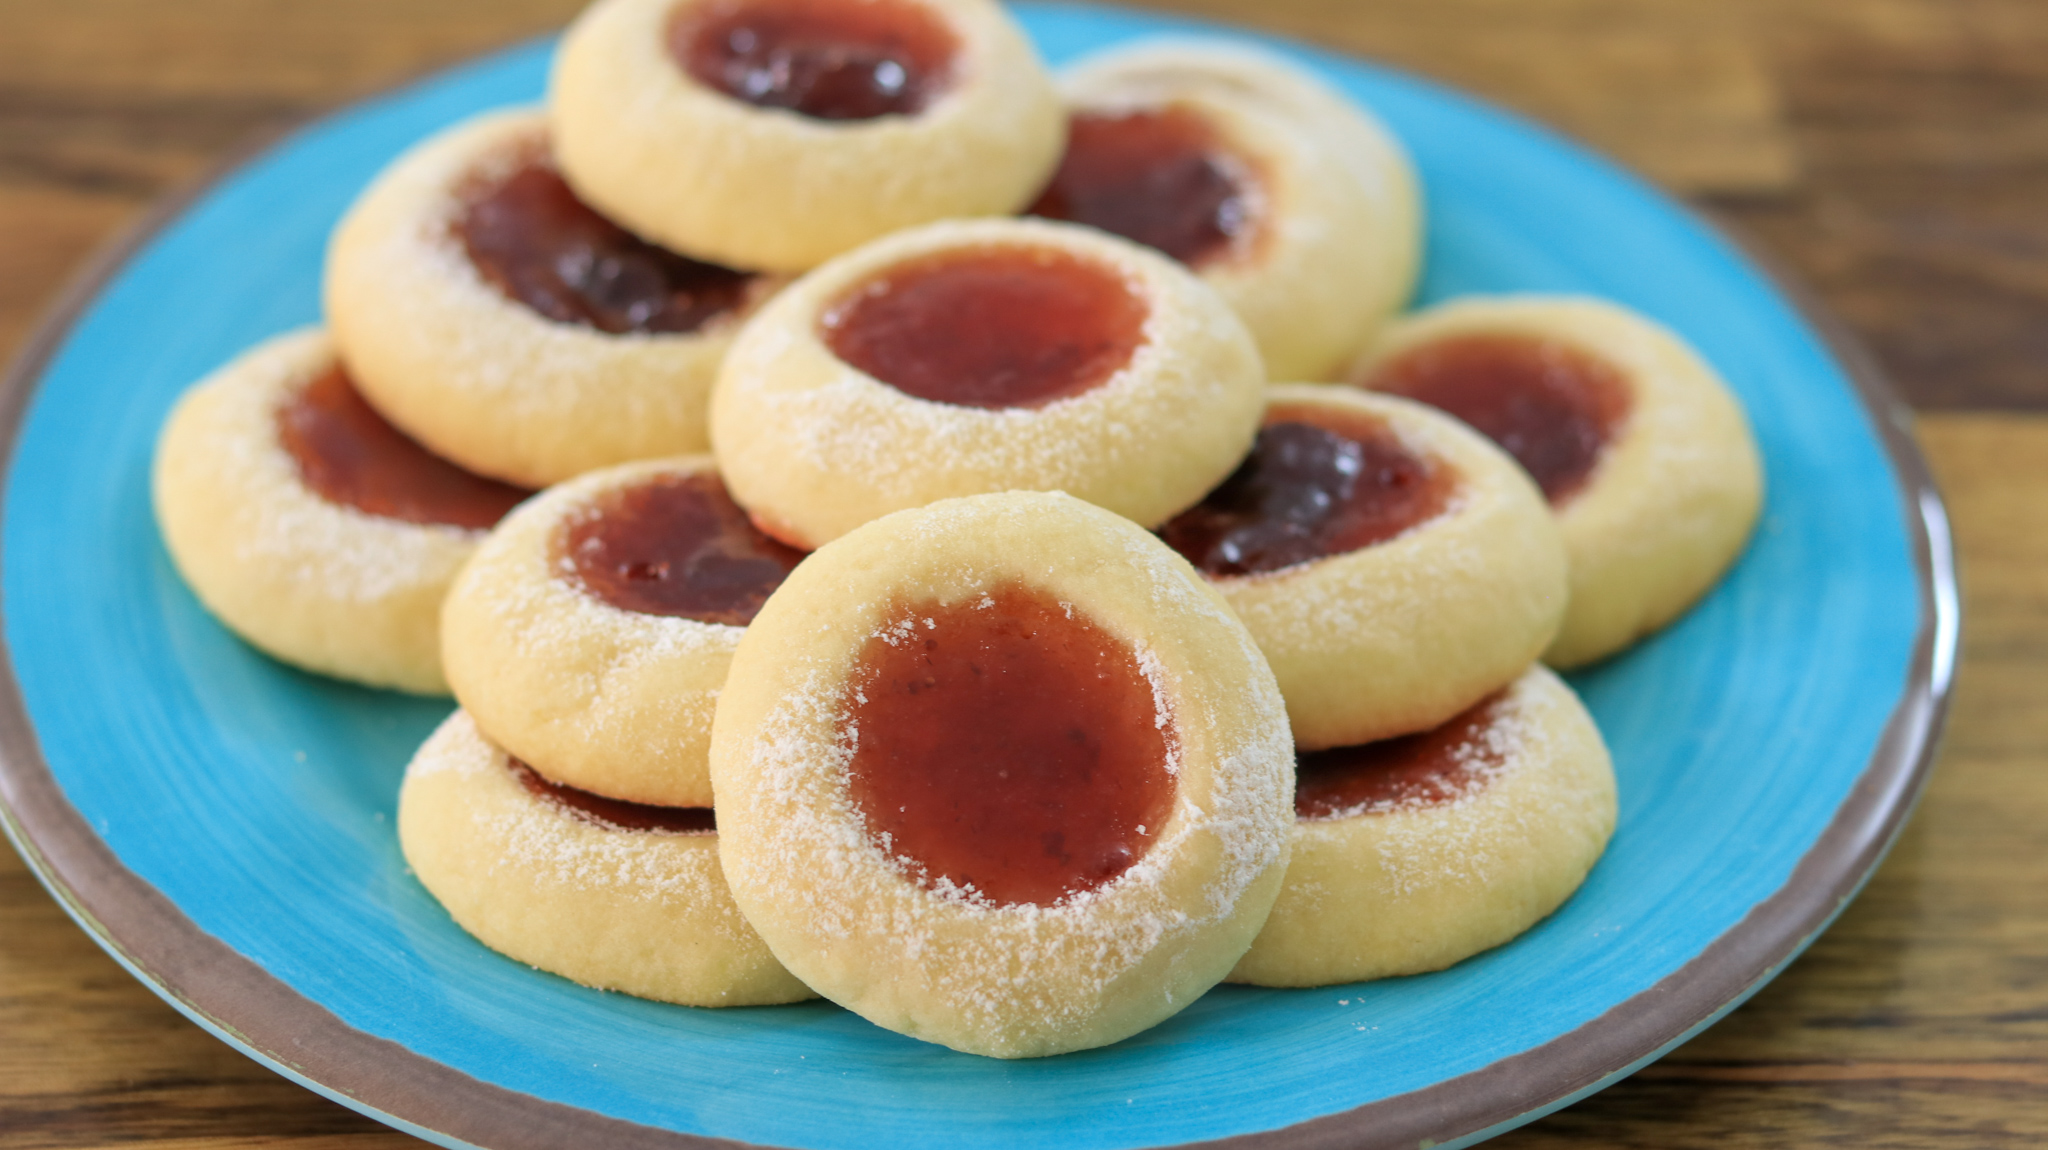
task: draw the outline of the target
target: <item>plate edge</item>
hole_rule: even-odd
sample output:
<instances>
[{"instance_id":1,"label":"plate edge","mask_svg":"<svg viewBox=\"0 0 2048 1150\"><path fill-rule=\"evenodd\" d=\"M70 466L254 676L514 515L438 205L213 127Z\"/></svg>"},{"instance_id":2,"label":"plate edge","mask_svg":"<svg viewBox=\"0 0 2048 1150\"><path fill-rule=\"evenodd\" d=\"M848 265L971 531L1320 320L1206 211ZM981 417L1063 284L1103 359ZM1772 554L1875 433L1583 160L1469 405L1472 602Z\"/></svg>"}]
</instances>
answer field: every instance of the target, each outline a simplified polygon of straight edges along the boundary
<instances>
[{"instance_id":1,"label":"plate edge","mask_svg":"<svg viewBox=\"0 0 2048 1150\"><path fill-rule=\"evenodd\" d=\"M1659 193L1700 229L1726 244L1789 303L1845 371L1893 469L1920 599L1921 617L1903 687L1864 769L1821 834L1780 887L1678 970L1572 1031L1458 1078L1289 1126L1190 1144L1183 1150L1455 1150L1523 1125L1616 1083L1690 1039L1763 988L1828 928L1869 880L1903 830L1931 775L1949 712L1962 613L1947 511L1912 430L1913 412L1861 341L1777 260L1724 222L1659 188ZM1526 1104L1459 1105L1473 1098L1526 1100ZM1598 159L1655 188L1640 175L1597 152ZM1674 1037L1662 1038L1675 1014L1683 1023ZM1559 1091L1557 1066L1570 1066ZM1644 1026L1645 1016L1662 1019L1665 1026Z\"/></svg>"},{"instance_id":2,"label":"plate edge","mask_svg":"<svg viewBox=\"0 0 2048 1150\"><path fill-rule=\"evenodd\" d=\"M1783 885L1678 970L1569 1033L1456 1079L1288 1126L1184 1145L1190 1150L1357 1150L1462 1146L1504 1132L1612 1084L1685 1041L1774 978L1841 913L1888 853L1927 784L1949 707L1961 620L1946 509L1911 431L1912 413L1862 343L1795 278L1735 232L1613 158L1556 129L1402 69L1391 69L1554 138L1648 188L1734 250L1791 304L1845 371L1894 468L1920 591L1921 620L1904 686L1869 761L1835 815ZM758 1144L666 1131L495 1086L352 1027L200 928L155 888L125 868L62 793L42 755L0 632L0 822L30 869L95 942L173 1007L260 1063L378 1121L447 1145L540 1150L598 1132L621 1150L733 1150ZM0 381L0 505L4 505L19 436L34 388L90 304L137 252L209 192L284 141L324 123L532 40L526 39L405 80L287 127L260 132L225 160L154 205L94 254L43 315ZM347 1078L362 1094L403 1103L388 1112L328 1083ZM1348 57L1289 38L1252 31L1317 56ZM455 1093L479 1094L489 1107L448 1107ZM234 1003L237 1022L202 1008L201 1001ZM147 945L130 950L118 940L141 926ZM1220 32L1234 27L1184 16L1180 22ZM1675 1037L1662 1038L1674 1013L1686 1022ZM369 1075L333 1073L353 1064L378 1067ZM1664 1025L1644 1026L1645 1003ZM1482 1106L1459 1105L1475 1095L1498 1101ZM1572 1067L1559 1091L1558 1064ZM480 1113L517 1121L474 1121Z\"/></svg>"},{"instance_id":3,"label":"plate edge","mask_svg":"<svg viewBox=\"0 0 2048 1150\"><path fill-rule=\"evenodd\" d=\"M69 801L49 770L25 707L5 636L5 581L0 579L0 831L66 914L117 963L180 1013L259 1064L372 1119L443 1146L503 1150L550 1150L594 1133L621 1150L758 1150L759 1144L667 1131L498 1087L350 1026L193 922L156 888L127 869ZM208 194L293 138L383 99L454 74L480 60L552 38L553 33L514 41L443 67L432 68L294 122L253 132L226 155L154 202L94 251L43 312L0 378L0 517L9 491L20 435L37 386L88 308L141 250ZM462 1093L481 1096L498 1121L475 1123L476 1107L449 1107L445 1100ZM351 1065L378 1067L372 1075L334 1073ZM201 1003L234 1003L234 1009L216 1014ZM402 1103L387 1111L364 1097ZM131 949L122 938L143 938L147 944ZM4 543L0 543L0 574L6 570ZM331 1084L348 1080L354 1091Z\"/></svg>"}]
</instances>

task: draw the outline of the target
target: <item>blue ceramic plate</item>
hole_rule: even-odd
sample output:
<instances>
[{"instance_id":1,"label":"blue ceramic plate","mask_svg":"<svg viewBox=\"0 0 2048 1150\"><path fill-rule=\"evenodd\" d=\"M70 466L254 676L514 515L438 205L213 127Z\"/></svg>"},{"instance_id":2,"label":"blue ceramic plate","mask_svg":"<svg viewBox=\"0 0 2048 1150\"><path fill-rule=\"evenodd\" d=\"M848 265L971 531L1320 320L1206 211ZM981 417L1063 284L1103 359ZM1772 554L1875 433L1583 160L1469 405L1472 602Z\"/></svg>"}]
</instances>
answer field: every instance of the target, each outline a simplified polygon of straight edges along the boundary
<instances>
[{"instance_id":1,"label":"blue ceramic plate","mask_svg":"<svg viewBox=\"0 0 2048 1150\"><path fill-rule=\"evenodd\" d=\"M1596 293L1655 316L1695 342L1748 404L1767 462L1770 496L1755 542L1724 585L1673 628L1576 682L1611 743L1622 789L1619 833L1578 896L1520 940L1438 974L1305 992L1220 987L1169 1022L1114 1047L1022 1064L978 1059L894 1035L827 1004L717 1011L672 1007L587 990L499 957L463 934L405 870L393 829L402 766L448 705L355 689L288 670L241 644L203 611L172 570L151 519L148 472L156 429L184 387L261 338L315 320L323 241L343 208L381 166L411 143L478 109L540 97L549 44L499 54L317 123L231 174L144 236L52 325L14 374L5 418L17 434L5 491L5 636L18 695L0 699L8 824L23 852L88 931L173 1004L262 1061L362 1111L449 1145L692 1145L700 1138L801 1147L1120 1148L1236 1138L1243 1145L1466 1144L1553 1108L1626 1074L1747 996L1822 929L1875 865L1916 794L1945 695L1955 622L1940 511L1887 395L1848 370L1767 276L1702 223L1645 185L1552 134L1431 84L1348 59L1278 45L1384 116L1416 155L1427 189L1429 236L1422 299L1522 289ZM1055 65L1081 51L1189 24L1103 9L1033 5L1022 19Z\"/></svg>"}]
</instances>

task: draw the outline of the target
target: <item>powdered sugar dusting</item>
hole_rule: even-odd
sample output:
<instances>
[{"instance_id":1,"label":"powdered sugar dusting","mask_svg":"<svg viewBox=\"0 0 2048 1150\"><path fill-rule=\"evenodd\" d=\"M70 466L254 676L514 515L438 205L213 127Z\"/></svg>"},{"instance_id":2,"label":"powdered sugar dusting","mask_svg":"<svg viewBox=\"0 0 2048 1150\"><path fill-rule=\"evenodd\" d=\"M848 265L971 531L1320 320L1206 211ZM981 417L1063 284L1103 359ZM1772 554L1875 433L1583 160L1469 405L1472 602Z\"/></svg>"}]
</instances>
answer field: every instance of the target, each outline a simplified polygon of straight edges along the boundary
<instances>
[{"instance_id":1,"label":"powdered sugar dusting","mask_svg":"<svg viewBox=\"0 0 2048 1150\"><path fill-rule=\"evenodd\" d=\"M582 890L608 889L629 892L637 899L684 906L701 904L725 895L715 887L711 868L678 866L675 852L649 850L650 840L705 838L596 827L543 800L536 798L517 810L498 814L487 823L489 837L505 846L490 869L513 868L529 873L539 872L551 884ZM716 857L709 850L702 852L707 863Z\"/></svg>"},{"instance_id":2,"label":"powdered sugar dusting","mask_svg":"<svg viewBox=\"0 0 2048 1150\"><path fill-rule=\"evenodd\" d=\"M408 768L408 780L453 773L481 796L472 804L483 838L496 849L485 865L488 876L516 870L528 880L572 890L599 891L675 907L712 905L730 898L721 881L712 834L683 835L600 827L577 816L561 805L531 793L517 781L505 753L487 743L464 712L457 712L423 745ZM720 935L738 940L744 936L730 923L719 924Z\"/></svg>"},{"instance_id":3,"label":"powdered sugar dusting","mask_svg":"<svg viewBox=\"0 0 2048 1150\"><path fill-rule=\"evenodd\" d=\"M1074 226L1012 220L939 223L859 251L794 285L739 333L721 372L713 412L715 446L741 502L790 523L814 514L820 522L799 525L816 537L829 538L880 514L949 497L1007 490L1062 490L1150 523L1185 506L1226 472L1254 431L1262 375L1247 332L1222 301L1164 258ZM970 245L1049 245L1115 268L1148 304L1143 341L1123 368L1088 391L1032 408L978 408L928 401L901 392L836 359L817 336L817 318L841 292L898 261ZM826 507L801 506L801 491L813 491Z\"/></svg>"},{"instance_id":4,"label":"powdered sugar dusting","mask_svg":"<svg viewBox=\"0 0 2048 1150\"><path fill-rule=\"evenodd\" d=\"M1139 646L1134 652L1138 668L1151 690L1155 709L1154 722L1155 728L1167 734L1165 769L1170 776L1178 778L1181 772L1181 750L1174 733L1172 705L1165 668L1155 653L1149 647ZM1065 603L1061 605L1068 608L1068 617L1072 617L1071 607Z\"/></svg>"},{"instance_id":5,"label":"powdered sugar dusting","mask_svg":"<svg viewBox=\"0 0 2048 1150\"><path fill-rule=\"evenodd\" d=\"M1126 976L1149 978L1162 992L1172 980L1138 972L1235 913L1247 890L1284 856L1292 756L1281 702L1271 686L1203 683L1173 669L1182 656L1150 643L1132 648L1153 691L1160 725L1173 731L1182 720L1197 724L1212 778L1191 780L1178 756L1197 745L1176 738L1174 770L1181 780L1173 813L1149 850L1115 880L1050 905L994 903L971 890L941 883L930 889L906 878L889 848L869 835L848 790L847 773L860 736L848 713L850 656L815 656L781 668L773 701L737 752L751 781L742 795L722 795L754 837L743 851L727 852L728 873L748 909L763 905L825 948L805 961L818 970L849 964L889 973L889 986L868 986L863 1013L896 1015L906 1002L937 1001L998 1044L1078 1031L1103 1008L1105 998ZM1124 523L1124 533L1104 531L1095 542L1123 563L1130 586L1207 638L1237 636L1238 658L1256 667L1257 653L1223 605L1164 547ZM1010 495L999 509L979 500L952 501L894 517L896 548L924 554L947 553L921 544L966 530L1001 540L1041 534L1050 496ZM884 607L868 631L885 639L906 634L914 623ZM1210 718L1249 706L1252 721L1219 732ZM985 568L977 576L987 584L1007 577ZM1227 707L1211 695L1234 691ZM917 1034L914 1018L897 1022Z\"/></svg>"},{"instance_id":6,"label":"powdered sugar dusting","mask_svg":"<svg viewBox=\"0 0 2048 1150\"><path fill-rule=\"evenodd\" d=\"M1434 801L1422 795L1406 794L1389 798L1377 798L1339 809L1318 817L1332 819L1388 814L1400 811L1470 804L1517 762L1526 751L1531 729L1518 712L1501 707L1490 714L1488 722L1448 749L1448 771L1461 779L1455 795L1446 801Z\"/></svg>"},{"instance_id":7,"label":"powdered sugar dusting","mask_svg":"<svg viewBox=\"0 0 2048 1150\"><path fill-rule=\"evenodd\" d=\"M757 277L739 308L689 333L608 333L579 324L553 321L496 289L473 265L455 229L475 190L528 164L552 165L544 113L525 109L478 116L412 149L378 177L345 217L331 246L326 278L327 307L373 402L409 431L472 468L537 487L610 463L702 449L708 445L707 407L710 384L733 331L747 312L781 286L775 277Z\"/></svg>"},{"instance_id":8,"label":"powdered sugar dusting","mask_svg":"<svg viewBox=\"0 0 2048 1150\"><path fill-rule=\"evenodd\" d=\"M1500 846L1504 842L1520 843L1541 837L1536 832L1562 818L1559 808L1578 801L1577 794L1559 795L1543 788L1518 788L1516 802L1502 803L1495 797L1516 773L1548 762L1556 750L1544 724L1544 704L1526 676L1495 708L1494 719L1460 750L1461 762L1472 764L1482 782L1444 804L1376 806L1338 816L1372 818L1379 824L1378 863L1391 892L1406 896L1448 884L1481 886L1503 879L1497 868L1509 861Z\"/></svg>"},{"instance_id":9,"label":"powdered sugar dusting","mask_svg":"<svg viewBox=\"0 0 2048 1150\"><path fill-rule=\"evenodd\" d=\"M332 366L333 354L324 333L310 332L273 343L244 359L212 382L215 427L206 448L221 486L243 494L239 505L226 511L238 519L234 545L237 563L277 572L277 578L333 601L365 605L425 587L444 586L485 533L447 525L418 524L382 517L324 499L304 483L297 463L279 439L279 413L313 380Z\"/></svg>"},{"instance_id":10,"label":"powdered sugar dusting","mask_svg":"<svg viewBox=\"0 0 2048 1150\"><path fill-rule=\"evenodd\" d=\"M416 178L423 207L410 227L390 230L373 259L390 272L436 283L448 306L468 314L466 321L435 325L437 338L456 341L445 350L444 363L464 365L439 384L484 396L513 415L544 417L558 410L562 390L591 375L595 365L615 348L690 340L696 336L632 332L613 334L548 319L507 296L486 281L462 247L456 229L473 189L501 181L526 166L554 167L540 113L506 117L496 129L424 166ZM637 389L614 389L621 408L614 418L623 424L657 415Z\"/></svg>"},{"instance_id":11,"label":"powdered sugar dusting","mask_svg":"<svg viewBox=\"0 0 2048 1150\"><path fill-rule=\"evenodd\" d=\"M636 762L650 775L662 775L672 758L632 750L665 731L669 749L707 745L715 691L744 627L624 610L587 590L563 541L579 519L592 514L607 494L660 476L698 474L710 465L703 456L617 466L552 488L513 512L482 547L451 593L446 612L452 637L446 656L455 685L498 737L524 757L563 747L601 748L587 764ZM550 732L542 743L526 746L542 727ZM471 688L472 682L493 685L486 695ZM543 770L563 765L534 759Z\"/></svg>"}]
</instances>

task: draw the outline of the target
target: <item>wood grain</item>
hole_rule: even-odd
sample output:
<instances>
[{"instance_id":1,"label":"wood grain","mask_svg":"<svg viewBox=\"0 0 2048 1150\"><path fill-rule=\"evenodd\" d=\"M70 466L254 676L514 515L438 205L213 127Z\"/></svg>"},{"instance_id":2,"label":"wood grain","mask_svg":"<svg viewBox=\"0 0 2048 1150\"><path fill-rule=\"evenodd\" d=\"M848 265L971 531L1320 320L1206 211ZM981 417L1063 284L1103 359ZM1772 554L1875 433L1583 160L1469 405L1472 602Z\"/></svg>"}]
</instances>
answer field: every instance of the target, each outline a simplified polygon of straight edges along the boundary
<instances>
[{"instance_id":1,"label":"wood grain","mask_svg":"<svg viewBox=\"0 0 2048 1150\"><path fill-rule=\"evenodd\" d=\"M2047 417L2048 346L2048 6L2028 0L1191 0L1164 6L1316 40L1461 85L1576 134L1740 223L1850 322L1928 415L1921 433L1955 517L1966 599L1965 657L1947 747L1919 814L1864 893L1810 951L1748 1005L1633 1079L1495 1142L1511 1150L1550 1146L1930 1148L2048 1144L2048 834L2048 473ZM15 350L71 269L148 205L251 138L426 70L559 25L577 5L559 0L363 0L334 6L237 0L0 0L0 355ZM0 1150L113 1145L377 1150L416 1143L271 1074L185 1021L95 948L9 854L0 853Z\"/></svg>"},{"instance_id":2,"label":"wood grain","mask_svg":"<svg viewBox=\"0 0 2048 1150\"><path fill-rule=\"evenodd\" d=\"M2048 282L2048 203L2048 14L2033 0L1187 0L1162 6L1306 38L1456 83L1583 137L1678 191L1700 196L1765 240L1877 349L1914 402L1926 408L2047 408ZM255 0L0 2L0 191L51 189L135 210L256 131L277 128L405 77L559 25L577 6L563 0L363 0L345 5L274 5ZM25 230L40 253L82 255L91 240L66 233L68 207L17 202L0 277L0 342L17 344L49 282L40 262L13 267L12 246Z\"/></svg>"},{"instance_id":3,"label":"wood grain","mask_svg":"<svg viewBox=\"0 0 2048 1150\"><path fill-rule=\"evenodd\" d=\"M1845 1145L1868 1147L2034 1147L2048 1142L2048 923L2040 892L2048 887L2043 827L2048 825L2048 710L2040 691L2048 667L2048 418L1959 413L1922 419L1919 433L1951 512L1963 565L1964 653L1949 733L1927 794L1895 849L1857 901L1787 972L1722 1022L1629 1081L1497 1141L1502 1150L1582 1145L1725 1148Z\"/></svg>"}]
</instances>

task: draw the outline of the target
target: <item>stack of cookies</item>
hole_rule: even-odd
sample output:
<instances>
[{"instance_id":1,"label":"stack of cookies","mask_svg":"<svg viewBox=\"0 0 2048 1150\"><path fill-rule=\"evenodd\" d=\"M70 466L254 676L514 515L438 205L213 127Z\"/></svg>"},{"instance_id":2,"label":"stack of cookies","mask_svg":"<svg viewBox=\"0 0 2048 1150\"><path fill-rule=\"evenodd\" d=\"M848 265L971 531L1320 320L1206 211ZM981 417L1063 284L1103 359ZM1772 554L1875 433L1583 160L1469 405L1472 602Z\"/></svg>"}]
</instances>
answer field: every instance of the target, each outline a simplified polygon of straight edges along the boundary
<instances>
[{"instance_id":1,"label":"stack of cookies","mask_svg":"<svg viewBox=\"0 0 2048 1150\"><path fill-rule=\"evenodd\" d=\"M1514 937L1567 899L1602 852L1616 816L1613 774L1598 729L1553 667L1604 659L1684 611L1738 554L1756 517L1761 475L1744 417L1710 367L1669 332L1610 303L1533 296L1467 299L1399 317L1419 270L1420 199L1402 147L1368 113L1274 55L1203 41L1139 43L1051 75L993 0L600 0L562 41L544 109L490 112L417 145L367 187L334 234L325 271L326 328L276 338L203 380L170 417L156 459L157 517L180 572L225 624L287 663L375 686L454 695L461 707L418 751L402 791L398 833L413 870L464 928L504 954L586 984L696 1006L785 1003L821 994L890 1029L978 1054L1025 1058L1109 1044L1165 1019L1223 979L1302 987L1437 969Z\"/></svg>"}]
</instances>

